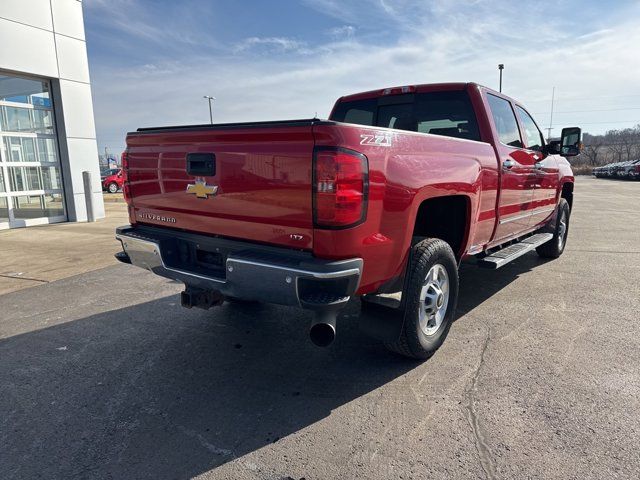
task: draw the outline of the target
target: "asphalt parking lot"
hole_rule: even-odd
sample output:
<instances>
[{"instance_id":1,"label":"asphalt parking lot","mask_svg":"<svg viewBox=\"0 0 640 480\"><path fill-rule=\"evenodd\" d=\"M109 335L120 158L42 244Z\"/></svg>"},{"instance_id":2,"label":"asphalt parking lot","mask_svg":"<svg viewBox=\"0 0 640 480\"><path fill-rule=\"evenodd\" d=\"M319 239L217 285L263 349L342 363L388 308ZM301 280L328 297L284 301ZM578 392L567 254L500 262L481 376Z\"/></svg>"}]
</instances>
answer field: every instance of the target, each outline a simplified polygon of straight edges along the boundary
<instances>
[{"instance_id":1,"label":"asphalt parking lot","mask_svg":"<svg viewBox=\"0 0 640 480\"><path fill-rule=\"evenodd\" d=\"M420 364L395 356L374 341L360 335L356 327L358 303L352 304L339 321L337 341L328 349L315 348L306 337L310 315L295 309L266 305L227 305L207 312L179 307L179 285L126 265L115 265L0 295L0 478L13 478L292 479L559 478L638 478L640 461L640 182L604 181L580 177L577 184L567 249L559 260L544 262L532 253L498 271L485 271L466 264L462 269L459 315L444 345L430 361Z\"/></svg>"}]
</instances>

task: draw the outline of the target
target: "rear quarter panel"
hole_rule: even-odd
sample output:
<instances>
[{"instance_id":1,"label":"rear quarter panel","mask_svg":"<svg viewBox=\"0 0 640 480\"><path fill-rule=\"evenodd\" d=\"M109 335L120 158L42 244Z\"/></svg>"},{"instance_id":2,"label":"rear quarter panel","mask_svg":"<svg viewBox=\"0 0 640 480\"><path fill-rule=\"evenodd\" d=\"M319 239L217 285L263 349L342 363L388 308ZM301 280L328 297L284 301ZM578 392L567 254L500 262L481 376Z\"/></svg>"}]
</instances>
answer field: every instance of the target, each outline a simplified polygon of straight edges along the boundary
<instances>
[{"instance_id":1,"label":"rear quarter panel","mask_svg":"<svg viewBox=\"0 0 640 480\"><path fill-rule=\"evenodd\" d=\"M376 291L380 286L401 275L408 256L416 216L421 203L425 200L441 196L462 195L468 199L468 232L463 252L456 252L462 256L471 245L488 242L493 232L498 183L497 162L493 147L487 143L390 129L365 127L347 124L316 126L314 132L316 145L338 145L366 154L369 166L369 191L367 220L359 226L344 230L314 230L314 253L319 257L339 259L357 255L365 259L364 270L358 294ZM376 135L383 138L382 145L369 144Z\"/></svg>"}]
</instances>

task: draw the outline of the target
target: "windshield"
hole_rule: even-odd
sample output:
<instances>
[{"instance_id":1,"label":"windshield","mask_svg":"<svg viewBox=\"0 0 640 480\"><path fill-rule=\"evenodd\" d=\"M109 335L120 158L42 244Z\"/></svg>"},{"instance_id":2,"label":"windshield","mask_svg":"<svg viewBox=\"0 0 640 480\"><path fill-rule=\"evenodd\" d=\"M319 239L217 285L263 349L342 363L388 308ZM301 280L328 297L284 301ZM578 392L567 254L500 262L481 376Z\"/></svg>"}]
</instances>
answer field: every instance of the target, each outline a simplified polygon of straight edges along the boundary
<instances>
[{"instance_id":1,"label":"windshield","mask_svg":"<svg viewBox=\"0 0 640 480\"><path fill-rule=\"evenodd\" d=\"M384 127L438 135L476 140L481 140L474 111L466 91L445 91L424 93L387 96L369 99L342 102L338 104L330 120L361 125Z\"/></svg>"}]
</instances>

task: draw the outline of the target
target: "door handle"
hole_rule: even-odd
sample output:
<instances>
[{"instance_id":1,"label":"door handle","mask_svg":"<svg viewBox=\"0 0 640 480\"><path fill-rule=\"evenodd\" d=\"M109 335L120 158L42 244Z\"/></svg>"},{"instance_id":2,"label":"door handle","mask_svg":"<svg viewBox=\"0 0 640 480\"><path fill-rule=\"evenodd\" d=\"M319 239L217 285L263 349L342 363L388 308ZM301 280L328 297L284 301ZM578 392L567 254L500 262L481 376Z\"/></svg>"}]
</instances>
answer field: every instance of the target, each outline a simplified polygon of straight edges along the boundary
<instances>
[{"instance_id":1,"label":"door handle","mask_svg":"<svg viewBox=\"0 0 640 480\"><path fill-rule=\"evenodd\" d=\"M515 162L514 161L510 159L507 159L503 161L503 168L509 170L507 169L511 169L515 164Z\"/></svg>"}]
</instances>

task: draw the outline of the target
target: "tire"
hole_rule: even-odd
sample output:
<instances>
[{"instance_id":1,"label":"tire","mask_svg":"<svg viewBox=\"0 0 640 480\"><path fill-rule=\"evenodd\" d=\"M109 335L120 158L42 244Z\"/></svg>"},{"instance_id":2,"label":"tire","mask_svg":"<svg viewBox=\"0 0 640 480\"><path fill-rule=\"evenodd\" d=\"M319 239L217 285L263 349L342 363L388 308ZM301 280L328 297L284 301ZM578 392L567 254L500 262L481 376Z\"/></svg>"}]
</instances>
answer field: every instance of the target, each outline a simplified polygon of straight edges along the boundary
<instances>
[{"instance_id":1,"label":"tire","mask_svg":"<svg viewBox=\"0 0 640 480\"><path fill-rule=\"evenodd\" d=\"M445 340L455 316L458 296L458 270L455 256L450 246L442 240L430 238L417 243L411 250L410 261L403 293L404 320L401 335L397 341L385 344L389 350L410 358L424 360L432 356Z\"/></svg>"},{"instance_id":2,"label":"tire","mask_svg":"<svg viewBox=\"0 0 640 480\"><path fill-rule=\"evenodd\" d=\"M109 193L117 193L118 189L119 189L117 183L113 182L111 184L110 182L107 188L107 189Z\"/></svg>"},{"instance_id":3,"label":"tire","mask_svg":"<svg viewBox=\"0 0 640 480\"><path fill-rule=\"evenodd\" d=\"M543 258L550 258L554 259L559 257L563 252L566 245L566 241L569 229L570 209L568 202L562 198L559 203L557 213L555 217L555 224L552 231L553 237L550 241L536 248L536 250L539 256Z\"/></svg>"}]
</instances>

